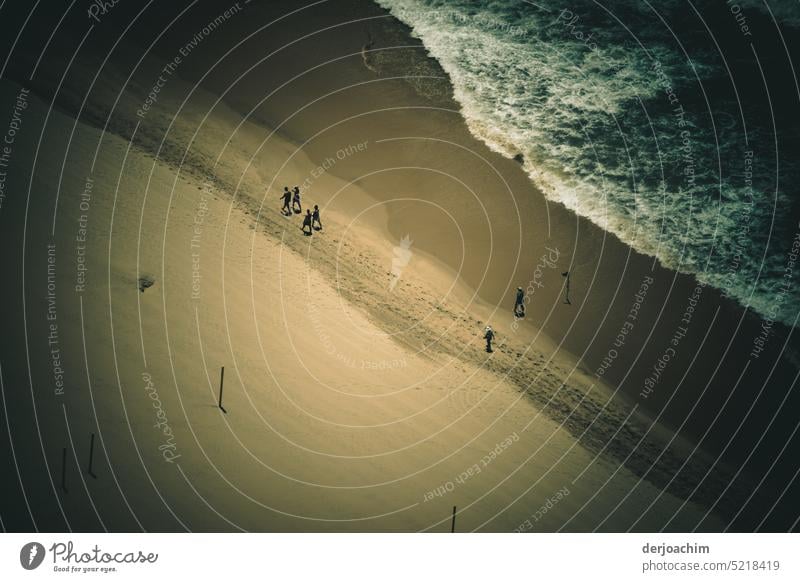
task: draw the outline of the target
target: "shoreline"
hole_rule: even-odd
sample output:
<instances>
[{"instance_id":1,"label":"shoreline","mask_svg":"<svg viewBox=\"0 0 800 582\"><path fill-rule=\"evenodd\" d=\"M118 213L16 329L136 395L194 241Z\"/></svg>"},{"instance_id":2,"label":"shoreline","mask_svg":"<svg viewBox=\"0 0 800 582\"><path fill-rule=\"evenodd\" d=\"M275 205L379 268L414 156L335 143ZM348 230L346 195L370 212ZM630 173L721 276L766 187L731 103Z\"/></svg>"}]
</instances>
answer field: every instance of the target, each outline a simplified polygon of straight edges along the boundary
<instances>
[{"instance_id":1,"label":"shoreline","mask_svg":"<svg viewBox=\"0 0 800 582\"><path fill-rule=\"evenodd\" d=\"M585 463L601 465L592 485L604 488L603 478L626 474L613 500L627 508L630 491L647 490L652 505L630 510L636 525L659 502L672 496L713 508L730 517L758 491L746 475L764 475L781 482L768 455L752 457L757 447L728 448L746 419L748 430L792 427L791 418L774 415L793 406L784 390L795 371L790 362L750 361L748 374L770 381L759 389L738 381L743 349L760 324L710 290L702 290L671 358L646 400L640 397L643 380L670 344L698 284L692 278L663 268L537 192L518 163L494 153L472 136L457 109L441 95L441 79L422 88L393 74L409 64L406 59L363 61L363 24L354 24L350 35L314 38L281 54L284 69L236 87L235 104L224 103L206 117L219 92L212 89L238 70L222 71L198 90L165 143L159 140L191 81L171 84L135 135L134 154L159 152L159 185L171 197L148 199L149 210L192 222L191 194L212 178L212 187L231 198L215 201L221 214L227 202L237 244L208 260L212 290L219 274L223 289L210 295L225 306L230 292L238 309L256 300L243 290L225 288L227 272L238 283L251 252L250 274L264 298L277 290L264 284L289 275L292 285L287 301L295 328L280 320L269 300L236 323L252 317L269 342L296 329L312 330L320 318L345 338L343 351L356 350L364 361L393 361L392 343L361 334L371 319L428 373L440 368L461 378L478 369L473 392L452 407L484 403L485 384L513 386L504 399L529 394L518 420L540 419L566 449L586 435ZM277 195L284 184L298 184L320 166L324 170L303 193L305 203L318 203L339 231L328 227L320 238L290 240L285 219L277 216ZM259 411L297 437L308 438L306 419L276 395L270 377L247 348L263 340L251 330L238 340L250 366L239 381L266 389L249 394ZM161 345L160 301L168 302L190 321L198 315L158 289L131 293L136 278L124 260L108 266L108 284L120 296L144 306L151 336L170 356L159 381L177 384L168 346ZM359 455L376 443L358 441L338 428L309 438L327 454ZM332 410L337 424L350 421L335 395L304 394L307 385L289 382L290 394L319 415ZM262 97L305 66L323 48L344 57L316 76L296 78L264 105ZM414 45L401 24L384 19L371 33L374 55L387 52L387 41ZM127 158L124 141L131 136L129 120L121 114L110 122L109 168ZM163 249L153 244L140 268L171 276L155 251L170 249L178 262L181 239L163 224ZM513 289L530 280L536 289L525 323L513 330ZM618 398L595 397L592 374L611 348L618 352L603 375ZM124 182L119 216L132 216L146 173ZM181 337L180 371L201 387L205 379L193 376L198 359L189 340ZM495 325L502 343L494 357L484 357L480 332L487 321ZM413 240L394 296L387 288L402 240ZM613 347L645 280L652 282L621 347ZM325 307L308 314L291 299L313 297L316 288L325 289ZM372 379L336 387L357 400L372 395ZM107 337L104 297L99 292L92 325L98 337ZM189 409L213 425L206 394L192 393ZM326 353L323 338L299 334L300 353ZM414 378L408 367L378 370L398 375L419 390L428 377ZM136 322L124 320L126 347L138 351ZM291 249L293 272L274 267L284 245ZM564 268L572 273L572 306L562 303ZM146 94L147 84L134 81L125 97L133 103ZM273 124L239 124L239 114L252 111ZM558 249L559 260L536 271L544 249ZM169 169L186 200L172 208ZM214 363L237 354L234 346L216 346ZM92 210L90 232L103 226L100 201ZM369 145L339 161L336 151L361 142ZM214 320L207 334L223 336L228 319ZM239 230L255 220L249 252ZM318 27L341 15L335 10L304 26ZM323 377L332 369L311 362L312 378ZM403 437L425 434L431 425L413 425ZM497 410L487 409L472 429L492 421ZM279 376L290 380L298 372L282 361ZM430 383L444 393L450 388L446 375ZM96 346L92 362L109 356L108 346ZM164 406L189 415L179 397ZM202 127L196 142L184 153L192 129ZM123 362L126 379L140 372L132 363ZM193 283L193 264L177 263ZM101 377L113 386L115 370L104 369ZM755 519L747 509L734 529ZM312 272L305 281L296 275L304 264ZM403 411L414 410L416 400L400 401ZM290 493L278 483L283 501L292 505ZM373 341L381 346L381 357L369 353ZM764 443L776 452L782 442L768 439ZM181 442L189 444L193 435L182 428ZM376 423L365 409L359 423ZM390 423L391 406L377 410ZM280 459L282 469L294 468L289 457ZM298 468L309 479L316 465ZM312 104L308 95L324 95L326 100ZM324 169L333 151L338 163ZM348 476L339 469L334 474L346 484ZM381 474L370 468L365 474L376 480ZM222 257L237 268L226 272ZM693 447L698 440L711 455ZM426 76L436 67L426 60ZM560 451L547 451L554 463ZM71 366L82 360L75 350ZM437 474L440 483L453 475Z\"/></svg>"},{"instance_id":2,"label":"shoreline","mask_svg":"<svg viewBox=\"0 0 800 582\"><path fill-rule=\"evenodd\" d=\"M649 338L663 336L669 341L691 303L697 286L696 276L666 269L653 258L639 253L615 237L561 206L549 202L537 191L516 161L498 155L473 138L459 114L459 122L451 123L446 112L438 112L427 123L442 122L449 131L433 130L436 140L449 139L459 149L466 144L478 154L473 160L491 160L485 172L499 171L504 177L485 189L499 191L507 182L514 193L503 201L512 213L518 207L523 217L509 221L506 216L492 217L500 231L516 231L520 234L504 238L504 248L518 249L521 244L536 249L555 244L569 260L562 267L573 272L572 290L575 315L557 307L562 290L560 278L551 277L541 295L541 302L530 311L542 323L539 327L558 342L562 340L569 351L585 360L587 369L596 371L611 348L643 278L652 277L655 283L636 329L630 335L630 343L646 344ZM700 385L712 382L714 392L724 396L726 388L735 385L738 373L696 364L693 355L702 349L709 350L708 361L720 361L727 354L750 354L749 338L758 337L764 319L726 298L716 289L705 286L690 337L683 342L683 351L671 367L686 370L696 366ZM511 289L531 278L531 272L510 259L496 269L503 277L503 285L486 284L483 268L461 274L491 304L513 305ZM642 392L631 384L641 386L657 359L628 350L605 375L613 385L624 384L627 393L633 396ZM421 158L428 160L437 154L453 157L452 151L425 149L419 156L397 148L385 156L400 160L409 167ZM454 250L449 253L439 237L426 242L428 250L434 251L452 268L458 268L462 257ZM414 224L414 218L397 213L390 220L390 231L399 241ZM421 191L423 180L410 178L394 184L407 192ZM781 363L782 375L789 383L794 374L796 357L789 354L789 362ZM772 345L780 345L790 334L790 330L777 325ZM710 347L701 331L714 321L714 343L722 348ZM481 180L470 175L469 158L468 154L461 159L459 169L479 184ZM749 364L767 376L773 362L753 361ZM672 421L684 418L693 403L682 402ZM356 166L345 177L357 179L370 164L366 160L360 169ZM407 126L423 132L425 122L415 122L410 116L405 119ZM305 149L311 156L320 155L324 147L307 144ZM650 412L662 410L669 398L657 398ZM430 105L406 97L420 113ZM391 26L407 35L409 28L396 20ZM667 382L679 384L682 376L673 372ZM603 314L599 326L592 317L583 317L587 313ZM468 214L457 217L470 225L477 223ZM520 232L524 225L533 225L539 232ZM485 254L478 250L479 260L486 265ZM795 352L797 342L793 340L789 347ZM381 187L373 187L370 191L380 193ZM424 190L437 194L437 187ZM405 139L395 133L390 139ZM439 189L451 187L444 182ZM484 197L492 202L494 194Z\"/></svg>"},{"instance_id":3,"label":"shoreline","mask_svg":"<svg viewBox=\"0 0 800 582\"><path fill-rule=\"evenodd\" d=\"M216 424L202 380L206 367L236 354L225 403L237 435L256 451L250 463L271 459L268 466L302 481L302 491L270 478L269 488L287 509L300 502L324 516L329 510L313 499L319 486L334 487L349 515L360 515L370 504L357 503L346 493L399 472L400 488L394 486L377 498L396 504L410 496L425 502L415 516L377 526L387 530L436 529L439 522L429 520L444 500L433 492L459 478L458 496L471 510L472 527L509 532L523 521L516 516L538 507L539 496L563 486L562 479L580 473L569 485L570 497L542 522L542 527L565 527L566 514L581 511L575 530L608 519L610 528L657 529L662 514L675 518L675 528L720 529L717 515L707 516L693 503L687 504L621 468L611 471L597 444L575 442L575 427L565 424L565 412L585 399L577 376L569 381L572 395L558 396L558 386L573 363L554 353L544 358L547 343L536 340L536 348L502 341L492 359L481 357L480 316L493 310L433 260L415 257L393 292L402 309L392 309L376 286L394 251L377 215L367 223L350 225L347 212L326 214L326 232L310 241L288 231L275 205L261 209L258 199L242 198L238 204L220 191L211 196L200 187L207 182L176 168L171 154L155 164L148 202L144 207L142 186L153 156L130 151L121 138L109 134L94 178L92 216L86 246L87 282L78 306L69 293L59 295L58 318L64 346L65 380L70 387L55 401L37 402L38 418L48 426L43 438L49 443L57 438L60 409L69 410L70 433L82 434L97 424L106 428L101 437L127 491L134 482L147 489L135 466L119 465L133 446L176 520L190 509L190 499L178 500L181 484L171 476L175 466L188 473L216 471L254 487L264 477L230 464L231 447L221 450L208 429ZM69 168L58 220L57 249L70 242L71 223L81 217L80 197L86 178L81 168ZM503 448L502 456L470 474L473 455L509 437L518 434L520 446ZM309 355L303 366L315 377L344 382L336 388L296 383L291 353ZM260 365L252 348L264 349L276 331L292 338L286 352ZM405 361L406 366L371 366L366 370L341 366L338 351L368 361ZM124 195L112 208L106 194L121 161L125 160ZM154 283L143 292L127 269L117 270L141 253L141 271ZM81 399L106 377L120 392L94 390L93 418L81 412ZM78 498L62 508L78 529L93 530L91 512L77 518ZM282 298L283 310L275 311L275 299L255 302L255 298L299 294L320 308L311 310ZM89 152L99 132L83 125L70 147ZM131 501L159 531L170 529L136 494ZM124 243L136 238L136 222L125 219L143 209L147 235L135 248ZM662 509L646 515L631 509L611 519L606 513L613 503ZM514 385L537 373L539 396L531 400ZM523 467L557 469L556 481L543 475L532 484ZM135 441L131 444L117 428L119 404L126 406L125 420ZM311 459L300 468L285 438L311 453ZM17 361L3 368L6 383L24 382ZM335 339L337 353L329 353L323 336L306 332L317 324ZM31 241L46 235L47 221L31 219ZM37 183L43 186L58 175L57 168L37 171ZM76 364L85 358L91 365L91 382L87 387ZM352 431L382 431L369 442L353 441ZM196 318L202 353L193 356L192 319ZM339 524L335 531L374 529L359 521ZM57 289L72 279L71 269L57 269ZM292 530L299 526L287 517L267 529ZM106 244L111 251L109 281L103 281ZM196 287L194 253L200 248L200 291ZM221 503L232 503L212 488L203 492ZM29 275L26 285L34 295L41 278ZM203 221L198 234L192 219L202 206ZM114 241L102 240L114 215ZM489 498L483 489L487 481L501 487ZM270 432L258 431L258 418L269 419ZM339 179L328 173L320 181L331 188ZM222 267L222 286L207 275ZM114 314L112 331L106 328L104 310ZM309 434L307 414L320 424ZM105 493L94 491L97 502L110 503ZM246 507L234 502L234 515L243 516ZM212 315L226 303L224 321ZM35 339L38 328L32 315L29 332ZM33 379L37 386L47 382L38 370ZM322 474L334 483L315 486ZM70 121L52 117L56 129ZM433 463L415 478L420 463ZM591 500L605 486L610 486L601 499ZM265 529L248 517L248 528ZM140 304L138 327L132 304ZM196 147L217 146L204 138ZM202 297L202 316L197 302L185 297ZM306 521L305 529L327 529ZM372 330L364 316L382 326ZM117 361L117 350L132 356ZM86 327L83 341L73 335ZM40 205L36 212L47 214L48 205ZM252 229L258 208L264 213ZM514 500L532 489L536 495ZM39 197L50 190L36 186ZM196 521L186 527L206 529ZM253 302L252 322L246 309ZM58 266L70 263L59 255ZM191 363L200 357L202 370ZM209 377L207 391L215 396ZM636 490L635 501L625 493ZM365 344L363 334L374 334Z\"/></svg>"},{"instance_id":4,"label":"shoreline","mask_svg":"<svg viewBox=\"0 0 800 582\"><path fill-rule=\"evenodd\" d=\"M582 530L589 527L655 529L670 515L675 528L721 529L721 522L693 503L688 504L592 454L560 423L552 421L501 375L482 356L470 290L421 255L408 265L394 292L395 310L382 287L392 247L377 219L348 227L347 213L326 215L326 230L306 240L272 203L256 222L257 199L234 199L181 167L174 150L159 161L120 138L81 124L68 143L71 151L87 156L101 135L105 143L93 175L93 200L86 244L87 284L82 293L71 293L73 225L80 220L84 167L66 167L55 236L57 305L68 389L56 399L40 393L33 406L45 456L56 467L61 449L53 449L66 425L70 441L97 431L104 455L93 466L99 478L78 483L71 464L67 474L71 496L48 490L46 477L25 490L39 508L59 503L45 522L56 532L60 515L74 531L94 531L101 516L85 505L103 509L103 526L116 531L155 530L388 531L436 530L447 525L452 502L459 503L462 528L496 531L519 529L553 491L568 488L570 496L540 519L540 528ZM33 269L24 277L30 303L8 322L17 331L25 312L33 364L26 377L24 357L4 361L3 374L6 385L47 386L49 371L37 365L46 305L35 300L46 273ZM28 222L30 241L46 240L58 165L37 166L34 191L39 202ZM526 365L543 375L538 387L555 389L567 362L557 357L549 367L535 349ZM15 411L13 422L33 426L21 391L5 394ZM227 364L224 417L216 409L215 371L218 364ZM404 361L406 366L342 367L338 352L369 362ZM51 131L65 137L72 118L53 113ZM66 142L50 139L45 152L55 160ZM208 134L196 146L200 152L219 147ZM455 319L459 321L438 338L427 332ZM237 141L227 161L233 161L250 148ZM31 118L40 123L45 105L37 100ZM194 252L200 253L199 284L195 279ZM120 504L109 471L133 518ZM507 343L494 356L513 358ZM338 179L328 174L320 180L332 188ZM619 515L608 515L614 503L626 507ZM267 154L278 154L284 146L276 140ZM3 230L4 241L18 234L15 229ZM15 166L14 186L25 177ZM135 262L141 275L138 281L129 267ZM15 199L11 210L16 217L21 200ZM218 506L224 514L199 510ZM28 466L21 473L29 480L33 470ZM443 301L441 289L453 288ZM399 341L387 329L403 333ZM142 276L151 283L142 291ZM310 167L298 162L293 171Z\"/></svg>"}]
</instances>

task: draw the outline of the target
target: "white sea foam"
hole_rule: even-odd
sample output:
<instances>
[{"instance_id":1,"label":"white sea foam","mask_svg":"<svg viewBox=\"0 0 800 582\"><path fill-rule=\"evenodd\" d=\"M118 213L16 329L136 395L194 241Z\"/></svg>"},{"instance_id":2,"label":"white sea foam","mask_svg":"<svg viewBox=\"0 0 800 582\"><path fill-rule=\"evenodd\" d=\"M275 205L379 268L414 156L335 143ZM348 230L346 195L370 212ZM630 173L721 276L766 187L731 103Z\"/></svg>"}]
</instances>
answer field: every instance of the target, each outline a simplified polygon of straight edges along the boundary
<instances>
[{"instance_id":1,"label":"white sea foam","mask_svg":"<svg viewBox=\"0 0 800 582\"><path fill-rule=\"evenodd\" d=\"M773 175L754 185L750 165L754 145L769 138L769 127L748 126L749 142L745 147L735 113L720 106L711 118L706 109L702 83L711 83L723 68L715 57L699 51L688 60L656 15L640 2L615 2L614 14L603 12L593 2L574 1L561 7L504 0L477 2L466 0L376 0L409 26L451 78L455 96L472 133L509 158L522 153L526 171L546 196L594 222L640 252L655 256L668 268L691 273L763 315L793 324L800 298L792 288L791 299L775 306L794 225L782 224L778 209L788 203L785 193L775 190Z\"/></svg>"}]
</instances>

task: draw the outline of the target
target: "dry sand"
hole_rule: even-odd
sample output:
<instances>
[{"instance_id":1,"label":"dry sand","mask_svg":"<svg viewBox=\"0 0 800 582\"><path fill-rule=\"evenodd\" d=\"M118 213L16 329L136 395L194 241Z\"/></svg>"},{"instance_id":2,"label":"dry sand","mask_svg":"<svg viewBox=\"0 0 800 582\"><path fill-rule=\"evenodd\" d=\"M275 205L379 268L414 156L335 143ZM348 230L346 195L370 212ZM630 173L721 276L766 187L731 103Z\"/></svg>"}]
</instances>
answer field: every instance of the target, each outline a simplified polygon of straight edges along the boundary
<instances>
[{"instance_id":1,"label":"dry sand","mask_svg":"<svg viewBox=\"0 0 800 582\"><path fill-rule=\"evenodd\" d=\"M29 130L15 148L14 196L3 207L2 245L26 251L6 257L8 271L26 273L7 290L10 329L2 349L21 357L2 363L11 433L32 443L40 458L18 458L29 496L52 515L46 529L337 531L447 531L455 504L458 531L723 529L751 491L746 474L729 490L733 470L695 447L733 383L720 357L743 312L708 290L694 323L695 332L715 320L714 337L693 332L651 399L639 398L643 377L665 347L695 283L690 278L668 272L540 195L516 162L499 157L470 135L447 91L446 80L401 79L407 61L387 57L386 45L416 43L372 6L375 17L289 45L279 31L264 41L282 47L278 67L271 61L238 83L232 81L262 50L212 71L186 101L194 81L210 71L208 64L187 65L169 84L143 120L135 115L149 89L147 82L110 71L74 122L93 67L77 68L60 90L59 109L49 112L45 87L26 115ZM47 242L57 246L57 319L67 385L63 396L55 395L47 334ZM629 311L644 276L659 282L650 292L639 323L603 382L594 375ZM325 231L302 237L299 219L280 216L278 196L284 185L303 184L304 203L322 206ZM68 446L71 461L85 464L85 442L92 431L100 436L96 481L69 470L70 494L57 491L62 446ZM87 243L88 285L76 294L76 236L87 175L93 179ZM537 286L524 323L513 325L513 289L530 281ZM390 290L392 262L405 235L414 240L398 283ZM482 329L489 321L498 332L498 348L491 357L483 351ZM302 25L314 29L353 5L342 3ZM572 306L562 305L563 269L572 271ZM718 426L703 446L718 451L729 433ZM225 366L225 415L216 406L220 366ZM321 50L334 61L311 72L304 69ZM369 30L378 41L366 65L361 51ZM735 428L740 417L737 394L725 416ZM739 338L749 339L759 323L745 318ZM136 287L141 275L156 282L142 294ZM3 82L3 100L10 100L18 88ZM164 63L149 56L143 67L157 70ZM29 166L39 147L28 199ZM442 76L429 62L419 74ZM767 403L780 400L780 390L765 393ZM41 121L47 117L47 129L38 147ZM230 30L208 42L225 44ZM50 236L57 195L56 233ZM53 477L40 467L43 454Z\"/></svg>"},{"instance_id":2,"label":"dry sand","mask_svg":"<svg viewBox=\"0 0 800 582\"><path fill-rule=\"evenodd\" d=\"M45 240L57 248L57 322L68 387L56 397L47 356L47 304L43 295L26 306L36 413L56 492L62 442L85 464L85 438L96 431L100 445L94 479L69 471L69 491L54 508L74 529L221 530L234 529L282 531L449 530L452 505L458 506L458 530L566 529L657 529L675 513L674 528L693 527L705 511L689 503L676 515L682 501L644 481L626 498L641 479L615 461L587 448L519 388L520 374L542 401L566 378L575 394L608 392L574 368L574 360L529 327L515 337L500 331L500 347L492 357L482 351L481 326L490 318L499 331L511 326L511 316L485 303L437 259L415 251L393 292L388 287L393 245L385 212L346 213L347 204L367 209L375 201L329 172L319 178L319 188L332 192L345 186L348 202L339 207L331 196L323 231L303 238L297 217L281 217L275 188L257 216L260 200L232 196L169 163L159 162L118 137L78 124L69 146L74 163L37 165L28 217L26 287L47 289ZM75 235L81 213L88 216L86 291L76 293ZM51 111L43 154L50 158L70 135L74 120ZM215 133L229 130L233 113L220 113L195 147L201 154L219 147ZM4 385L21 391L28 385L25 361L4 363ZM243 157L262 130L248 124L227 157ZM278 159L294 146L274 136L257 159ZM301 153L279 175L279 184L313 167ZM224 415L215 405L220 367L226 366ZM27 117L31 121L45 117L45 105L33 99ZM49 237L55 193L61 183L55 237ZM90 208L80 209L87 175L93 180ZM141 293L136 287L139 274L153 278L155 284ZM10 419L15 431L27 418L21 411ZM93 171L88 167L102 136L102 145ZM570 407L580 402L556 398L554 406ZM25 192L23 179L16 173L15 192ZM3 213L11 213L23 199L20 195ZM4 98L16 89L4 83Z\"/></svg>"}]
</instances>

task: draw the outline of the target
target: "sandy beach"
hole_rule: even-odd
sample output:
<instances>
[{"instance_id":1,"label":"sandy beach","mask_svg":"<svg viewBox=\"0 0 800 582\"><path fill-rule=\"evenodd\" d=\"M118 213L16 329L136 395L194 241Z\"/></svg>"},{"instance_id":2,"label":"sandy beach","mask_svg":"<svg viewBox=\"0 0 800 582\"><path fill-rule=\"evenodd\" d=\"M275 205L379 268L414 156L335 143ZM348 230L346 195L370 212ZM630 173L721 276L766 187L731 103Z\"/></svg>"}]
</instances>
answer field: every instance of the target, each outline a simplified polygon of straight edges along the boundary
<instances>
[{"instance_id":1,"label":"sandy beach","mask_svg":"<svg viewBox=\"0 0 800 582\"><path fill-rule=\"evenodd\" d=\"M795 516L781 514L796 466L781 461L796 431L796 341L777 323L768 336L769 351L753 355L765 321L691 276L666 269L538 192L518 161L496 154L469 132L446 76L405 28L372 3L341 2L245 36L246 20L270 23L282 9L258 4L231 14L148 102L153 80L191 35L173 33L132 69L133 45L123 46L93 93L81 94L99 64L87 55L56 88L58 62L43 62L31 87L0 213L4 270L12 275L4 289L3 380L4 459L19 472L4 482L3 521L15 529L94 531L450 531L454 506L458 531L702 531L786 529ZM282 187L301 185L304 209L319 204L324 228L304 237L300 217L280 214ZM220 11L206 6L181 23L179 31L193 30ZM23 86L20 79L0 81L2 104L13 103ZM528 290L527 317L517 320L512 314L517 285ZM85 473L87 445L96 434L95 478ZM483 329L489 323L498 334L494 353L484 351ZM234 45L244 39L229 60L219 60L218 47ZM218 407L221 367L224 371L223 413ZM64 453L68 493L59 486ZM565 272L570 272L569 304L565 303Z\"/></svg>"}]
</instances>

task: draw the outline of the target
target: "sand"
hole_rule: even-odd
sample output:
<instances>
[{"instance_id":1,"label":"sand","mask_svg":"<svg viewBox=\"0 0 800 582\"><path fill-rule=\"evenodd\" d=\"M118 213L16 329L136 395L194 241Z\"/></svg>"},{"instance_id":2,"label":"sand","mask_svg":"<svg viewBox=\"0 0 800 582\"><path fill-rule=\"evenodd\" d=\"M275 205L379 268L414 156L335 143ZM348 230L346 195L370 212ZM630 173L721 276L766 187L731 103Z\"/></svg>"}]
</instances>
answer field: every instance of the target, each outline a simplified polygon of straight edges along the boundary
<instances>
[{"instance_id":1,"label":"sand","mask_svg":"<svg viewBox=\"0 0 800 582\"><path fill-rule=\"evenodd\" d=\"M202 88L192 89L192 68L175 77L144 120L135 114L149 86L139 79L127 86L104 133L104 119L125 76L114 71L75 122L76 92L90 66L64 87L64 109L49 111L46 90L31 100L26 133L16 146L13 192L1 211L3 247L25 251L6 255L8 272L21 274L6 291L9 334L4 335L2 371L6 414L14 446L31 453L16 455L24 488L6 484L15 503L2 517L20 529L30 528L26 500L42 529L183 531L449 531L453 506L457 507L457 531L723 530L757 486L728 459L714 460L730 431L713 430L714 442L703 438L715 411L707 403L730 393L732 370L705 351L709 334L691 333L653 397L641 398L642 378L663 351L695 283L659 267L537 193L516 162L498 156L470 136L440 79L429 87L390 77L394 62L365 65L360 34L315 37L284 51L276 75L223 83L247 66L247 58L204 79ZM713 354L729 348L719 340L739 324L737 307L707 291L693 327L700 330L713 317ZM304 204L320 204L325 229L304 238L298 217L281 217L278 197L284 185L303 184ZM47 244L55 244L57 327L66 383L63 395L54 389L47 297ZM601 379L596 373L647 276L656 280L626 347ZM270 93L322 47L347 57ZM87 286L76 292L76 238L85 213ZM524 322L512 320L513 289L530 282L535 290ZM380 46L405 33L379 13L369 26ZM81 473L91 432L97 434L96 479ZM482 330L489 321L499 334L495 354L483 351ZM770 388L758 416L769 419L782 394ZM62 447L68 448L68 494L59 490ZM564 271L570 269L572 306L562 304ZM733 400L723 419L736 428L742 411ZM225 366L224 413L217 407L220 367ZM80 208L89 175L92 181L90 208ZM2 82L4 103L19 87ZM140 276L155 282L142 293L137 287ZM710 372L718 374L700 406ZM737 459L754 449L737 446Z\"/></svg>"},{"instance_id":2,"label":"sand","mask_svg":"<svg viewBox=\"0 0 800 582\"><path fill-rule=\"evenodd\" d=\"M64 166L55 243L57 262L57 322L67 385L63 395L53 394L52 372L45 364L30 368L38 420L49 466L60 465L60 442L68 443L70 464L84 465L87 435L95 431L100 445L94 469L97 480L68 470L68 494L58 492L65 525L75 529L145 530L389 531L448 530L452 505L459 506L458 530L509 531L519 527L561 490L569 493L535 523L536 529L601 527L615 530L631 524L629 507L645 507L658 493L646 483L618 518L605 514L638 480L635 475L584 449L569 432L535 408L525 394L486 365L494 360L481 351L479 318L491 310L432 258L415 255L392 293L387 288L393 241L377 219L366 226L333 212L324 214L325 230L305 239L296 218L282 218L274 195L257 220L223 193L143 154L116 136L106 135L92 175L91 208L80 208L88 171L81 163ZM31 240L46 239L61 166L54 164L40 167L32 189ZM32 360L46 363L46 306L42 299L26 306ZM75 293L75 233L82 213L88 215L86 290ZM76 160L90 160L101 132L79 124L69 148ZM21 362L4 364L4 384L18 388L28 383ZM73 120L53 112L48 123L55 135L68 135ZM470 354L457 359L435 344L459 340ZM672 515L680 502L668 495L657 501L658 515ZM216 407L219 367L225 365L224 414ZM46 270L33 267L25 281L39 289ZM440 337L428 336L433 321L451 321ZM688 525L701 511L690 507L676 522ZM28 119L44 117L44 104L33 102ZM142 293L137 287L137 273L155 282ZM41 266L47 257L40 246L29 262ZM412 319L417 329L386 331ZM659 527L660 516L640 522L642 528ZM539 366L551 387L554 367ZM288 144L278 141L267 153L277 155ZM338 270L341 279L325 277L326 270ZM10 418L16 434L21 415ZM380 293L374 300L358 299L369 293ZM511 321L497 316L498 327Z\"/></svg>"}]
</instances>

